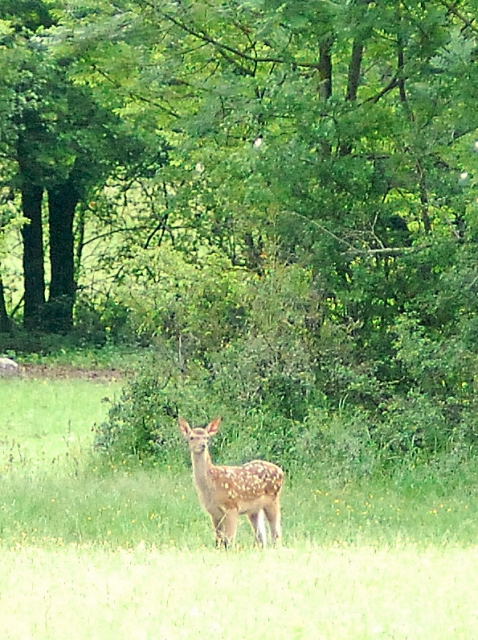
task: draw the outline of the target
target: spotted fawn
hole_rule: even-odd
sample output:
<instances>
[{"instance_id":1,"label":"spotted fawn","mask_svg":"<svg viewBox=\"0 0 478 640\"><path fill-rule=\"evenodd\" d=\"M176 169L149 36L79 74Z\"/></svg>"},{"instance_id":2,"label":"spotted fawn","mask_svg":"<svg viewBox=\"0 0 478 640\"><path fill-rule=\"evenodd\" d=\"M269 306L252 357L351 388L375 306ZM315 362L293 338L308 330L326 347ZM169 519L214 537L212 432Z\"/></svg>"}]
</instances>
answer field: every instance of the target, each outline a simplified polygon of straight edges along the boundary
<instances>
[{"instance_id":1,"label":"spotted fawn","mask_svg":"<svg viewBox=\"0 0 478 640\"><path fill-rule=\"evenodd\" d=\"M279 541L281 534L280 495L284 480L284 471L276 465L262 460L255 460L240 466L217 466L212 463L208 446L209 438L217 433L222 419L217 417L204 428L191 428L186 420L179 418L179 428L188 442L192 461L194 483L201 503L211 517L215 532L217 545L227 547L233 544L237 528L239 515L246 514L250 521L258 544L265 547L267 539L264 514L268 520L273 541Z\"/></svg>"}]
</instances>

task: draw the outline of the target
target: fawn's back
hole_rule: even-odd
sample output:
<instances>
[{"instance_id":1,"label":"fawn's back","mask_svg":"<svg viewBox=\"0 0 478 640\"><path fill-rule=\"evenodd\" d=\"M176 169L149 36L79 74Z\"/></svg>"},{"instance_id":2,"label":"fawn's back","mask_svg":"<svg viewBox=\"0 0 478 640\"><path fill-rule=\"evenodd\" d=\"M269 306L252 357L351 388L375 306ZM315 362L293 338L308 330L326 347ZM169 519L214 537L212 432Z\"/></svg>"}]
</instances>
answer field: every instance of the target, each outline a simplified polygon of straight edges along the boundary
<instances>
[{"instance_id":1,"label":"fawn's back","mask_svg":"<svg viewBox=\"0 0 478 640\"><path fill-rule=\"evenodd\" d=\"M284 481L284 473L281 468L274 464L260 460L255 460L240 466L211 466L208 471L211 484L214 488L215 503L226 509L235 509L241 514L257 511L278 498Z\"/></svg>"}]
</instances>

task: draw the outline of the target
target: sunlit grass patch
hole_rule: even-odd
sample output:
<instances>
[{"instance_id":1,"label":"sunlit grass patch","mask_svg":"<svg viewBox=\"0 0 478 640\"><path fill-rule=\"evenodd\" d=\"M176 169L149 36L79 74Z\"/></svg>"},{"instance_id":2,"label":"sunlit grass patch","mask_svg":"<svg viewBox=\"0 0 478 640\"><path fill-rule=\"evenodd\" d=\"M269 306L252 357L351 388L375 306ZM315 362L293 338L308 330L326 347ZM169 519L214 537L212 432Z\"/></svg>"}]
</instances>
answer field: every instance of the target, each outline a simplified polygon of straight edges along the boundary
<instances>
[{"instance_id":1,"label":"sunlit grass patch","mask_svg":"<svg viewBox=\"0 0 478 640\"><path fill-rule=\"evenodd\" d=\"M106 550L84 546L70 546L64 549L20 548L2 553L2 597L0 601L0 615L3 625L2 637L11 640L30 638L42 640L97 638L194 639L198 637L225 637L235 640L253 640L272 636L277 639L368 640L372 638L438 640L468 640L477 636L478 614L475 595L478 588L478 548L448 549L406 547L340 546L286 548L264 552L253 550L220 553L199 548L193 551L151 548L141 545L133 549Z\"/></svg>"},{"instance_id":2,"label":"sunlit grass patch","mask_svg":"<svg viewBox=\"0 0 478 640\"><path fill-rule=\"evenodd\" d=\"M92 428L104 419L109 407L109 402L120 389L119 382L99 383L79 379L61 380L52 380L47 378L33 379L0 379L0 472L4 471L6 466L23 465L28 468L40 465L47 466L59 458L68 454L76 458L92 445Z\"/></svg>"}]
</instances>

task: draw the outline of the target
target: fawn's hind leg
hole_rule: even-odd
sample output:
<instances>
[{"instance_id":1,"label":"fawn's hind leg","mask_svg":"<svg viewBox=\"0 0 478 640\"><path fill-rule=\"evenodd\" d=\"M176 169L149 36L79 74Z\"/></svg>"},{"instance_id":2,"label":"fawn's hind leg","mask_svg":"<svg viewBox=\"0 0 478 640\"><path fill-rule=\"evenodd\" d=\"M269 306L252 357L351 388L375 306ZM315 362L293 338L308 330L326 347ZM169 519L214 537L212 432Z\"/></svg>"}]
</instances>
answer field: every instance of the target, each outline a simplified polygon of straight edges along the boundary
<instances>
[{"instance_id":1,"label":"fawn's hind leg","mask_svg":"<svg viewBox=\"0 0 478 640\"><path fill-rule=\"evenodd\" d=\"M272 539L274 543L280 540L282 535L281 522L281 511L279 498L277 498L272 502L264 507L264 511L268 520L270 526Z\"/></svg>"},{"instance_id":2,"label":"fawn's hind leg","mask_svg":"<svg viewBox=\"0 0 478 640\"><path fill-rule=\"evenodd\" d=\"M264 547L266 546L267 538L265 524L264 513L262 509L258 511L248 514L249 519L255 534L255 538L258 545Z\"/></svg>"}]
</instances>

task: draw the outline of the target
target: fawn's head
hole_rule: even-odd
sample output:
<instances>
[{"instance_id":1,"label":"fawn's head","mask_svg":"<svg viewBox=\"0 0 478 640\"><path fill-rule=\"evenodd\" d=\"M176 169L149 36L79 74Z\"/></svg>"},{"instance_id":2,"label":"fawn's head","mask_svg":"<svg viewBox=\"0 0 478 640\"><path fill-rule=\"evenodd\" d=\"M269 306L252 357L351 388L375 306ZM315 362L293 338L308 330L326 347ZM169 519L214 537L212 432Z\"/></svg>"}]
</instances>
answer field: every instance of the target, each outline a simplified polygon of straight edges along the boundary
<instances>
[{"instance_id":1,"label":"fawn's head","mask_svg":"<svg viewBox=\"0 0 478 640\"><path fill-rule=\"evenodd\" d=\"M187 421L180 417L178 421L180 429L188 443L190 451L194 454L200 454L207 450L209 438L217 433L222 419L219 417L210 422L205 428L191 428Z\"/></svg>"}]
</instances>

